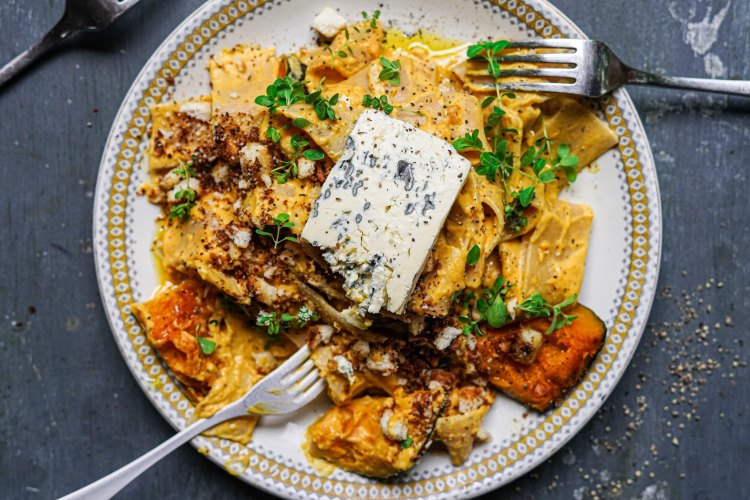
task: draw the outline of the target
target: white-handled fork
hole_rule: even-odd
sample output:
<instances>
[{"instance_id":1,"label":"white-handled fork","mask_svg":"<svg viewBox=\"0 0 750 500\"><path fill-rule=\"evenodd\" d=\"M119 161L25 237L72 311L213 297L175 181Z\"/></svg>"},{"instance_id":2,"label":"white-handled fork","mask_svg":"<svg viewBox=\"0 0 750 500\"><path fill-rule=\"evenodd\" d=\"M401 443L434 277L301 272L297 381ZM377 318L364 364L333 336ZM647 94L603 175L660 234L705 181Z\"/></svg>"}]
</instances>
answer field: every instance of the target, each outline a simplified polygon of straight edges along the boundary
<instances>
[{"instance_id":1,"label":"white-handled fork","mask_svg":"<svg viewBox=\"0 0 750 500\"><path fill-rule=\"evenodd\" d=\"M575 39L543 39L534 41L510 42L509 49L527 49L528 53L500 56L500 76L497 82L500 89L536 92L554 92L576 94L591 97L601 97L625 84L649 85L730 94L750 97L750 81L706 79L663 76L642 71L628 66L621 61L607 45L598 41ZM537 63L537 68L503 68L503 62ZM533 78L533 80L518 82L510 82L503 79L507 77ZM534 52L539 49L543 49L542 53Z\"/></svg>"},{"instance_id":2,"label":"white-handled fork","mask_svg":"<svg viewBox=\"0 0 750 500\"><path fill-rule=\"evenodd\" d=\"M66 0L64 14L55 26L35 44L14 58L0 70L0 87L58 43L77 31L95 31L103 29L109 26L121 15L140 0Z\"/></svg>"},{"instance_id":3,"label":"white-handled fork","mask_svg":"<svg viewBox=\"0 0 750 500\"><path fill-rule=\"evenodd\" d=\"M310 350L306 344L275 370L262 379L240 399L208 418L199 420L149 452L124 467L85 487L62 498L61 500L94 500L109 499L151 466L180 446L207 430L230 419L247 415L282 414L290 413L306 405L316 398L325 389L325 381L320 377L317 369L309 358Z\"/></svg>"}]
</instances>

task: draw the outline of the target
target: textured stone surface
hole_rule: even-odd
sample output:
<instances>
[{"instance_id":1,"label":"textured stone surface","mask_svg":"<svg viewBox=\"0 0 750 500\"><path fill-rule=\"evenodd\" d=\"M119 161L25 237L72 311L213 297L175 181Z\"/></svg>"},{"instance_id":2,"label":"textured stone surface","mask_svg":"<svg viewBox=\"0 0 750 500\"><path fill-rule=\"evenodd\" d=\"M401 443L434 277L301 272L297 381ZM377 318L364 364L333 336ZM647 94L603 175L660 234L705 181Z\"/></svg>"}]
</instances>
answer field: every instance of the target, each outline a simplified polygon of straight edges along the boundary
<instances>
[{"instance_id":1,"label":"textured stone surface","mask_svg":"<svg viewBox=\"0 0 750 500\"><path fill-rule=\"evenodd\" d=\"M0 220L3 226L0 241L0 485L0 498L54 498L107 474L170 436L172 431L139 390L111 338L99 298L91 249L92 194L104 141L121 100L146 59L183 18L202 2L198 0L145 0L105 33L77 36L0 92ZM584 498L619 494L624 498L750 498L750 478L745 469L750 452L748 382L742 340L748 330L750 215L746 160L750 155L749 100L654 89L634 89L632 93L653 146L661 185L664 214L664 252L659 291L649 326L632 364L603 409L562 451L530 474L495 494L491 498ZM556 4L591 36L607 41L628 63L680 75L750 78L746 63L750 48L750 0L601 1L597 0L558 0ZM150 470L120 494L122 498L213 498L268 497L225 473L186 446ZM5 60L36 40L62 12L63 0L5 0L0 3L0 59Z\"/></svg>"}]
</instances>

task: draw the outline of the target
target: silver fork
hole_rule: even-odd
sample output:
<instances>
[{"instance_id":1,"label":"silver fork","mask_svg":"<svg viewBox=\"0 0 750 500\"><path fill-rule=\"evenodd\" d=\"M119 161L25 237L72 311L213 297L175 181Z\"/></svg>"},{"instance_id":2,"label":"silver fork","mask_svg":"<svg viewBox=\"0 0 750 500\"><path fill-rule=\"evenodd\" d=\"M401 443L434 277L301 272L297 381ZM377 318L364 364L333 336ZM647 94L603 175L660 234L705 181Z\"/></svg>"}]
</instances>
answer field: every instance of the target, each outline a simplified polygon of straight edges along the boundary
<instances>
[{"instance_id":1,"label":"silver fork","mask_svg":"<svg viewBox=\"0 0 750 500\"><path fill-rule=\"evenodd\" d=\"M58 43L77 31L97 31L107 27L126 11L140 0L66 0L64 14L55 26L35 44L17 56L3 67L0 71L0 86L7 82L22 70Z\"/></svg>"},{"instance_id":2,"label":"silver fork","mask_svg":"<svg viewBox=\"0 0 750 500\"><path fill-rule=\"evenodd\" d=\"M230 419L246 415L287 414L301 408L316 398L325 389L325 381L320 378L318 371L309 357L310 351L306 344L275 370L263 378L240 399L208 418L199 420L149 452L124 467L85 487L62 498L61 500L97 500L110 498L151 466L180 446L207 430Z\"/></svg>"},{"instance_id":3,"label":"silver fork","mask_svg":"<svg viewBox=\"0 0 750 500\"><path fill-rule=\"evenodd\" d=\"M522 69L501 69L499 84L501 89L538 92L554 92L576 94L591 97L601 97L625 84L648 85L722 93L743 96L750 96L750 81L743 81L673 77L658 75L632 68L623 63L608 46L599 41L575 39L545 39L536 41L512 42L508 48L535 49L558 49L566 52L533 53L503 56L501 62L519 62L549 64L561 64L565 67L545 67ZM565 79L561 82L534 81L528 82L503 82L502 79L508 76Z\"/></svg>"}]
</instances>

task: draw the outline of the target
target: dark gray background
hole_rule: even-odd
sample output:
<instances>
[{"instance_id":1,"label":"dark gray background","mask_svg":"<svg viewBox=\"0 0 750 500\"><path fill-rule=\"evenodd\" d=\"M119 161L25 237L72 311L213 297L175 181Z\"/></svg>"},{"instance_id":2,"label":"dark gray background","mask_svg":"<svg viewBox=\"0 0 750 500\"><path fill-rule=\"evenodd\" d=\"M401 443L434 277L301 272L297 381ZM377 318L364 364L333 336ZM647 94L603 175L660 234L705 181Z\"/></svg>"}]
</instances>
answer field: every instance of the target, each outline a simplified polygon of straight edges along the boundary
<instances>
[{"instance_id":1,"label":"dark gray background","mask_svg":"<svg viewBox=\"0 0 750 500\"><path fill-rule=\"evenodd\" d=\"M170 436L173 431L142 394L127 369L111 337L98 295L91 244L92 196L102 149L114 116L131 82L157 45L201 2L197 0L144 0L106 33L77 36L0 92L0 225L0 498L53 498L72 491L128 462ZM498 498L579 498L620 496L624 498L750 498L749 384L743 340L748 329L750 196L746 174L750 155L749 100L654 89L634 89L632 93L652 144L660 180L664 215L664 249L659 291L648 328L632 364L602 410L560 453L529 475L492 495ZM557 0L556 4L591 36L608 42L627 61L653 70L690 76L725 75L731 78L750 78L750 0L635 1ZM265 497L260 492L231 477L187 446L153 468L121 493L121 498L214 498ZM6 60L36 40L60 16L63 0L1 0L0 5L0 59Z\"/></svg>"}]
</instances>

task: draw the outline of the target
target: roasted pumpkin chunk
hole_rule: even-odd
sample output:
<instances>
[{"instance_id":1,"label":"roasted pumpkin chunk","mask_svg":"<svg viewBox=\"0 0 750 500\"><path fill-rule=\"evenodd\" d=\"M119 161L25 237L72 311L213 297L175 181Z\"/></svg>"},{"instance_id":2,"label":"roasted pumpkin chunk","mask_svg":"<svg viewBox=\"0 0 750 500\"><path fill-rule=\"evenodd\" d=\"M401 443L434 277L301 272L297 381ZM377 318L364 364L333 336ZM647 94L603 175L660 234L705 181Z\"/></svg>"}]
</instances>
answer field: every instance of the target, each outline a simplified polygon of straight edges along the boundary
<instances>
[{"instance_id":1,"label":"roasted pumpkin chunk","mask_svg":"<svg viewBox=\"0 0 750 500\"><path fill-rule=\"evenodd\" d=\"M397 388L392 397L377 397L367 396L355 399L349 403L331 408L326 414L309 428L307 436L310 455L324 459L343 469L367 476L382 478L393 476L409 469L415 465L427 447L436 423L442 412L446 399L445 391L438 383L431 388L408 393L402 388Z\"/></svg>"},{"instance_id":2,"label":"roasted pumpkin chunk","mask_svg":"<svg viewBox=\"0 0 750 500\"><path fill-rule=\"evenodd\" d=\"M181 383L185 392L196 405L195 416L204 418L212 415L228 404L240 398L260 379L272 371L297 348L285 336L270 344L265 333L249 325L246 319L224 308L216 290L196 280L186 279L178 285L168 284L160 288L151 300L131 306L134 314L144 327L148 339ZM205 433L247 444L250 441L258 416L247 416L230 420Z\"/></svg>"},{"instance_id":3,"label":"roasted pumpkin chunk","mask_svg":"<svg viewBox=\"0 0 750 500\"><path fill-rule=\"evenodd\" d=\"M576 385L602 346L606 335L606 325L591 310L578 304L567 313L578 317L569 324L545 336L550 323L549 319L539 319L490 331L486 335L477 338L477 347L470 355L479 372L487 376L491 384L528 407L543 412L561 400L568 390ZM530 360L523 341L529 330L543 334L541 345Z\"/></svg>"}]
</instances>

